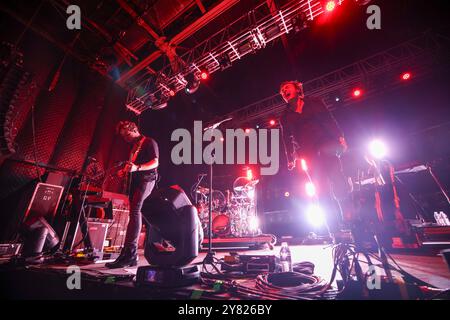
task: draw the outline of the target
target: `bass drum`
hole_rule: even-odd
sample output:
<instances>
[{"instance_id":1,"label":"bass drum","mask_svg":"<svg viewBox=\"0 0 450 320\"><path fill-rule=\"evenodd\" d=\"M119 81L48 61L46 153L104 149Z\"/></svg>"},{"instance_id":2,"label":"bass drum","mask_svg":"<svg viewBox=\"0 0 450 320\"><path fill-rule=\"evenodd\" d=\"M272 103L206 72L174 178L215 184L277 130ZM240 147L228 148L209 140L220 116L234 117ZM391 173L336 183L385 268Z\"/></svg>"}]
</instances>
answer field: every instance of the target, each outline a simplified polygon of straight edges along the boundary
<instances>
[{"instance_id":1,"label":"bass drum","mask_svg":"<svg viewBox=\"0 0 450 320\"><path fill-rule=\"evenodd\" d=\"M229 216L225 214L221 214L213 213L213 217L212 224L213 235L216 236L220 237L229 236L231 233L231 225Z\"/></svg>"}]
</instances>

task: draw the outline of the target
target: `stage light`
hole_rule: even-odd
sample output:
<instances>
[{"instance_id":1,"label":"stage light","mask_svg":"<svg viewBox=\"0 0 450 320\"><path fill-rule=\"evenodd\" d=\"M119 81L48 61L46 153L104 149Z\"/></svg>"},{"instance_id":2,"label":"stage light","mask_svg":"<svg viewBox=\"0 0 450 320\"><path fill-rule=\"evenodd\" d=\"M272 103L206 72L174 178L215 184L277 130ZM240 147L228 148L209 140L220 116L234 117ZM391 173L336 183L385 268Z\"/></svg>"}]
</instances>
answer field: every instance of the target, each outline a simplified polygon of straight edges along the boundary
<instances>
[{"instance_id":1,"label":"stage light","mask_svg":"<svg viewBox=\"0 0 450 320\"><path fill-rule=\"evenodd\" d=\"M311 204L308 208L306 212L307 218L310 224L315 227L319 227L324 224L325 220L324 213L320 206L316 204Z\"/></svg>"},{"instance_id":2,"label":"stage light","mask_svg":"<svg viewBox=\"0 0 450 320\"><path fill-rule=\"evenodd\" d=\"M310 197L314 197L316 194L316 189L314 183L313 183L309 181L305 184L305 188L306 194Z\"/></svg>"},{"instance_id":3,"label":"stage light","mask_svg":"<svg viewBox=\"0 0 450 320\"><path fill-rule=\"evenodd\" d=\"M369 145L369 151L372 156L378 159L380 159L384 158L387 154L387 147L382 141L378 140L373 140Z\"/></svg>"},{"instance_id":4,"label":"stage light","mask_svg":"<svg viewBox=\"0 0 450 320\"><path fill-rule=\"evenodd\" d=\"M362 94L362 90L358 88L354 89L352 93L353 95L353 97L357 98L361 96Z\"/></svg>"},{"instance_id":5,"label":"stage light","mask_svg":"<svg viewBox=\"0 0 450 320\"><path fill-rule=\"evenodd\" d=\"M248 220L248 225L250 232L254 232L258 231L259 227L259 221L257 217L255 216L250 216Z\"/></svg>"},{"instance_id":6,"label":"stage light","mask_svg":"<svg viewBox=\"0 0 450 320\"><path fill-rule=\"evenodd\" d=\"M168 94L169 92L169 96L174 97L175 95L175 91L171 89L172 90L169 90Z\"/></svg>"},{"instance_id":7,"label":"stage light","mask_svg":"<svg viewBox=\"0 0 450 320\"><path fill-rule=\"evenodd\" d=\"M253 178L253 173L251 169L247 169L246 174L247 180L251 181Z\"/></svg>"},{"instance_id":8,"label":"stage light","mask_svg":"<svg viewBox=\"0 0 450 320\"><path fill-rule=\"evenodd\" d=\"M185 89L185 91L187 94L191 94L195 93L198 89L200 84L200 81L194 73L191 73L185 76L185 80L187 81Z\"/></svg>"},{"instance_id":9,"label":"stage light","mask_svg":"<svg viewBox=\"0 0 450 320\"><path fill-rule=\"evenodd\" d=\"M200 270L195 266L187 265L198 256L199 248L203 238L203 232L196 207L192 205L188 197L179 186L172 186L168 188L161 188L144 201L142 209L142 217L147 229L145 242L144 255L149 265L139 267L136 276L136 282L140 285L154 285L160 287L171 287L189 285L198 280Z\"/></svg>"},{"instance_id":10,"label":"stage light","mask_svg":"<svg viewBox=\"0 0 450 320\"><path fill-rule=\"evenodd\" d=\"M306 172L307 170L308 172L308 167L305 159L302 158L301 161L301 169Z\"/></svg>"},{"instance_id":11,"label":"stage light","mask_svg":"<svg viewBox=\"0 0 450 320\"><path fill-rule=\"evenodd\" d=\"M152 106L151 109L154 110L160 110L165 108L169 105L168 104L167 102L162 102L158 103Z\"/></svg>"},{"instance_id":12,"label":"stage light","mask_svg":"<svg viewBox=\"0 0 450 320\"><path fill-rule=\"evenodd\" d=\"M207 71L203 70L200 74L200 78L203 80L207 80L209 77L209 73Z\"/></svg>"},{"instance_id":13,"label":"stage light","mask_svg":"<svg viewBox=\"0 0 450 320\"><path fill-rule=\"evenodd\" d=\"M338 102L340 101L340 98L339 97L335 97L335 101Z\"/></svg>"},{"instance_id":14,"label":"stage light","mask_svg":"<svg viewBox=\"0 0 450 320\"><path fill-rule=\"evenodd\" d=\"M285 197L289 197L290 195L290 194L287 190L284 194Z\"/></svg>"},{"instance_id":15,"label":"stage light","mask_svg":"<svg viewBox=\"0 0 450 320\"><path fill-rule=\"evenodd\" d=\"M409 72L405 72L401 75L401 79L405 81L409 80L411 77L411 73Z\"/></svg>"},{"instance_id":16,"label":"stage light","mask_svg":"<svg viewBox=\"0 0 450 320\"><path fill-rule=\"evenodd\" d=\"M255 195L255 190L253 189L249 189L251 190L248 190L247 194L250 199L254 199Z\"/></svg>"},{"instance_id":17,"label":"stage light","mask_svg":"<svg viewBox=\"0 0 450 320\"><path fill-rule=\"evenodd\" d=\"M222 55L218 57L218 60L221 71L222 71L230 67L231 67L232 64L230 56L226 53L223 53Z\"/></svg>"},{"instance_id":18,"label":"stage light","mask_svg":"<svg viewBox=\"0 0 450 320\"><path fill-rule=\"evenodd\" d=\"M274 126L276 123L276 121L272 119L272 120L269 121L270 126Z\"/></svg>"},{"instance_id":19,"label":"stage light","mask_svg":"<svg viewBox=\"0 0 450 320\"><path fill-rule=\"evenodd\" d=\"M277 25L273 25L275 26L270 27L265 31L265 35L266 39L270 39L275 37L280 34L281 30L279 26Z\"/></svg>"},{"instance_id":20,"label":"stage light","mask_svg":"<svg viewBox=\"0 0 450 320\"><path fill-rule=\"evenodd\" d=\"M328 13L329 12L333 11L336 7L336 1L330 0L326 1L325 2L325 9Z\"/></svg>"},{"instance_id":21,"label":"stage light","mask_svg":"<svg viewBox=\"0 0 450 320\"><path fill-rule=\"evenodd\" d=\"M246 128L245 131L246 134L249 134L251 130L250 128Z\"/></svg>"},{"instance_id":22,"label":"stage light","mask_svg":"<svg viewBox=\"0 0 450 320\"><path fill-rule=\"evenodd\" d=\"M291 20L294 32L297 33L307 28L309 23L306 14L303 12L302 12L298 15L293 17L292 20Z\"/></svg>"},{"instance_id":23,"label":"stage light","mask_svg":"<svg viewBox=\"0 0 450 320\"><path fill-rule=\"evenodd\" d=\"M220 141L223 142L224 140L223 136L222 138L221 136Z\"/></svg>"}]
</instances>

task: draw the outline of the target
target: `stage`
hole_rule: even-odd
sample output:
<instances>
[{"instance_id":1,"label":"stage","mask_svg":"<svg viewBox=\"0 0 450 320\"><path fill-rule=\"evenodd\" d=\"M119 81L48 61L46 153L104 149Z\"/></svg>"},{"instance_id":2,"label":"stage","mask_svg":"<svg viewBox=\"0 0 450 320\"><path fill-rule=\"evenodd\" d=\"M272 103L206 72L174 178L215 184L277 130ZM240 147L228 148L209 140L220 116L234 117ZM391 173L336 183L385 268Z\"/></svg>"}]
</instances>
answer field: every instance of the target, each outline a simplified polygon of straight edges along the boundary
<instances>
[{"instance_id":1,"label":"stage","mask_svg":"<svg viewBox=\"0 0 450 320\"><path fill-rule=\"evenodd\" d=\"M231 292L214 292L213 288L198 284L181 288L154 288L137 286L133 279L138 267L111 270L104 267L104 263L79 265L82 273L80 289L69 290L66 283L71 274L67 273L69 265L55 264L30 266L5 270L4 265L0 274L2 285L2 295L8 299L115 299L122 300L126 299L173 300L238 300L242 298L235 295ZM450 287L450 273L443 259L438 253L420 251L416 249L413 251L392 253L392 257L405 271L436 288L443 289ZM328 282L331 277L333 267L332 254L332 245L290 245L293 263L309 261L315 265L314 274ZM278 245L272 250L268 248L257 250L244 250L236 251L240 254L253 255L277 255L280 249ZM240 284L249 288L255 289L255 276L236 280ZM192 264L201 264L206 254L202 251ZM142 251L140 252L139 266L147 265ZM218 259L223 258L229 251L221 251L215 253ZM333 283L333 288L340 279L339 274ZM384 296L380 294L379 299L390 299L388 295ZM251 300L257 300L257 296L252 296ZM353 299L359 297L348 297Z\"/></svg>"}]
</instances>

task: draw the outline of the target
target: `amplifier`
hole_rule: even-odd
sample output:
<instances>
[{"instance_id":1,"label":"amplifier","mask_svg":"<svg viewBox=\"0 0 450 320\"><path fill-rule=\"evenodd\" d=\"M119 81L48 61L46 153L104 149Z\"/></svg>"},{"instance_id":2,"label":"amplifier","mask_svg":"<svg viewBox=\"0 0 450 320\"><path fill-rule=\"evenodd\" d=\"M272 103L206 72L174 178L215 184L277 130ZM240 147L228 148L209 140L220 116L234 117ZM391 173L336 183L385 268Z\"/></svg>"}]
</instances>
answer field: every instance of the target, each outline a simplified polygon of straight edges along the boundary
<instances>
[{"instance_id":1,"label":"amplifier","mask_svg":"<svg viewBox=\"0 0 450 320\"><path fill-rule=\"evenodd\" d=\"M128 207L119 207L117 208L113 208L113 217L114 217L113 221L108 229L106 237L107 242L105 250L109 252L118 252L123 246L125 240L126 232L129 220L129 211Z\"/></svg>"},{"instance_id":2,"label":"amplifier","mask_svg":"<svg viewBox=\"0 0 450 320\"><path fill-rule=\"evenodd\" d=\"M94 252L102 252L105 245L105 242L108 229L110 223L108 222L92 221L88 218L88 231ZM74 251L81 251L84 247L81 229L82 228L78 227L75 239L75 245L78 245L73 248Z\"/></svg>"}]
</instances>

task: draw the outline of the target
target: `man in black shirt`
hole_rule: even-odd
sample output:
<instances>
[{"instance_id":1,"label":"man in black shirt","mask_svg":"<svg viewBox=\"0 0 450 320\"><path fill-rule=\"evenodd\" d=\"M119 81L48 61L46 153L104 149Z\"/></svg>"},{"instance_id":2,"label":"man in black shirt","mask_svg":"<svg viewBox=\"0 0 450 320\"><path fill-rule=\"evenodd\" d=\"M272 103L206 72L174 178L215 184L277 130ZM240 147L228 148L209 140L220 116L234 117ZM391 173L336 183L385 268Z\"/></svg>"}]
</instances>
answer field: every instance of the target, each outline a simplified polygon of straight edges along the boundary
<instances>
[{"instance_id":1,"label":"man in black shirt","mask_svg":"<svg viewBox=\"0 0 450 320\"><path fill-rule=\"evenodd\" d=\"M340 156L346 151L347 147L343 134L332 115L320 99L313 97L304 97L302 84L297 81L288 81L281 84L280 93L287 103L287 107L280 119L282 134L289 170L293 169L300 158L305 159L308 167L311 171L314 182L318 184L320 201L328 204L328 210L331 206L329 201L331 196L338 202L341 215L340 222L346 222L351 219L352 210L349 197L350 186L342 171ZM330 227L334 229L338 228L338 222L334 221ZM329 216L329 220L336 217Z\"/></svg>"},{"instance_id":2,"label":"man in black shirt","mask_svg":"<svg viewBox=\"0 0 450 320\"><path fill-rule=\"evenodd\" d=\"M125 239L124 246L120 255L114 262L105 264L109 268L120 268L137 265L138 258L137 253L138 241L142 225L142 217L141 210L144 200L149 197L155 185L157 177L157 169L159 165L159 150L156 141L151 138L143 136L139 131L135 123L127 121L120 121L116 128L117 133L120 134L125 141L133 145L128 164L119 172L119 176L128 177L130 208L130 217Z\"/></svg>"}]
</instances>

